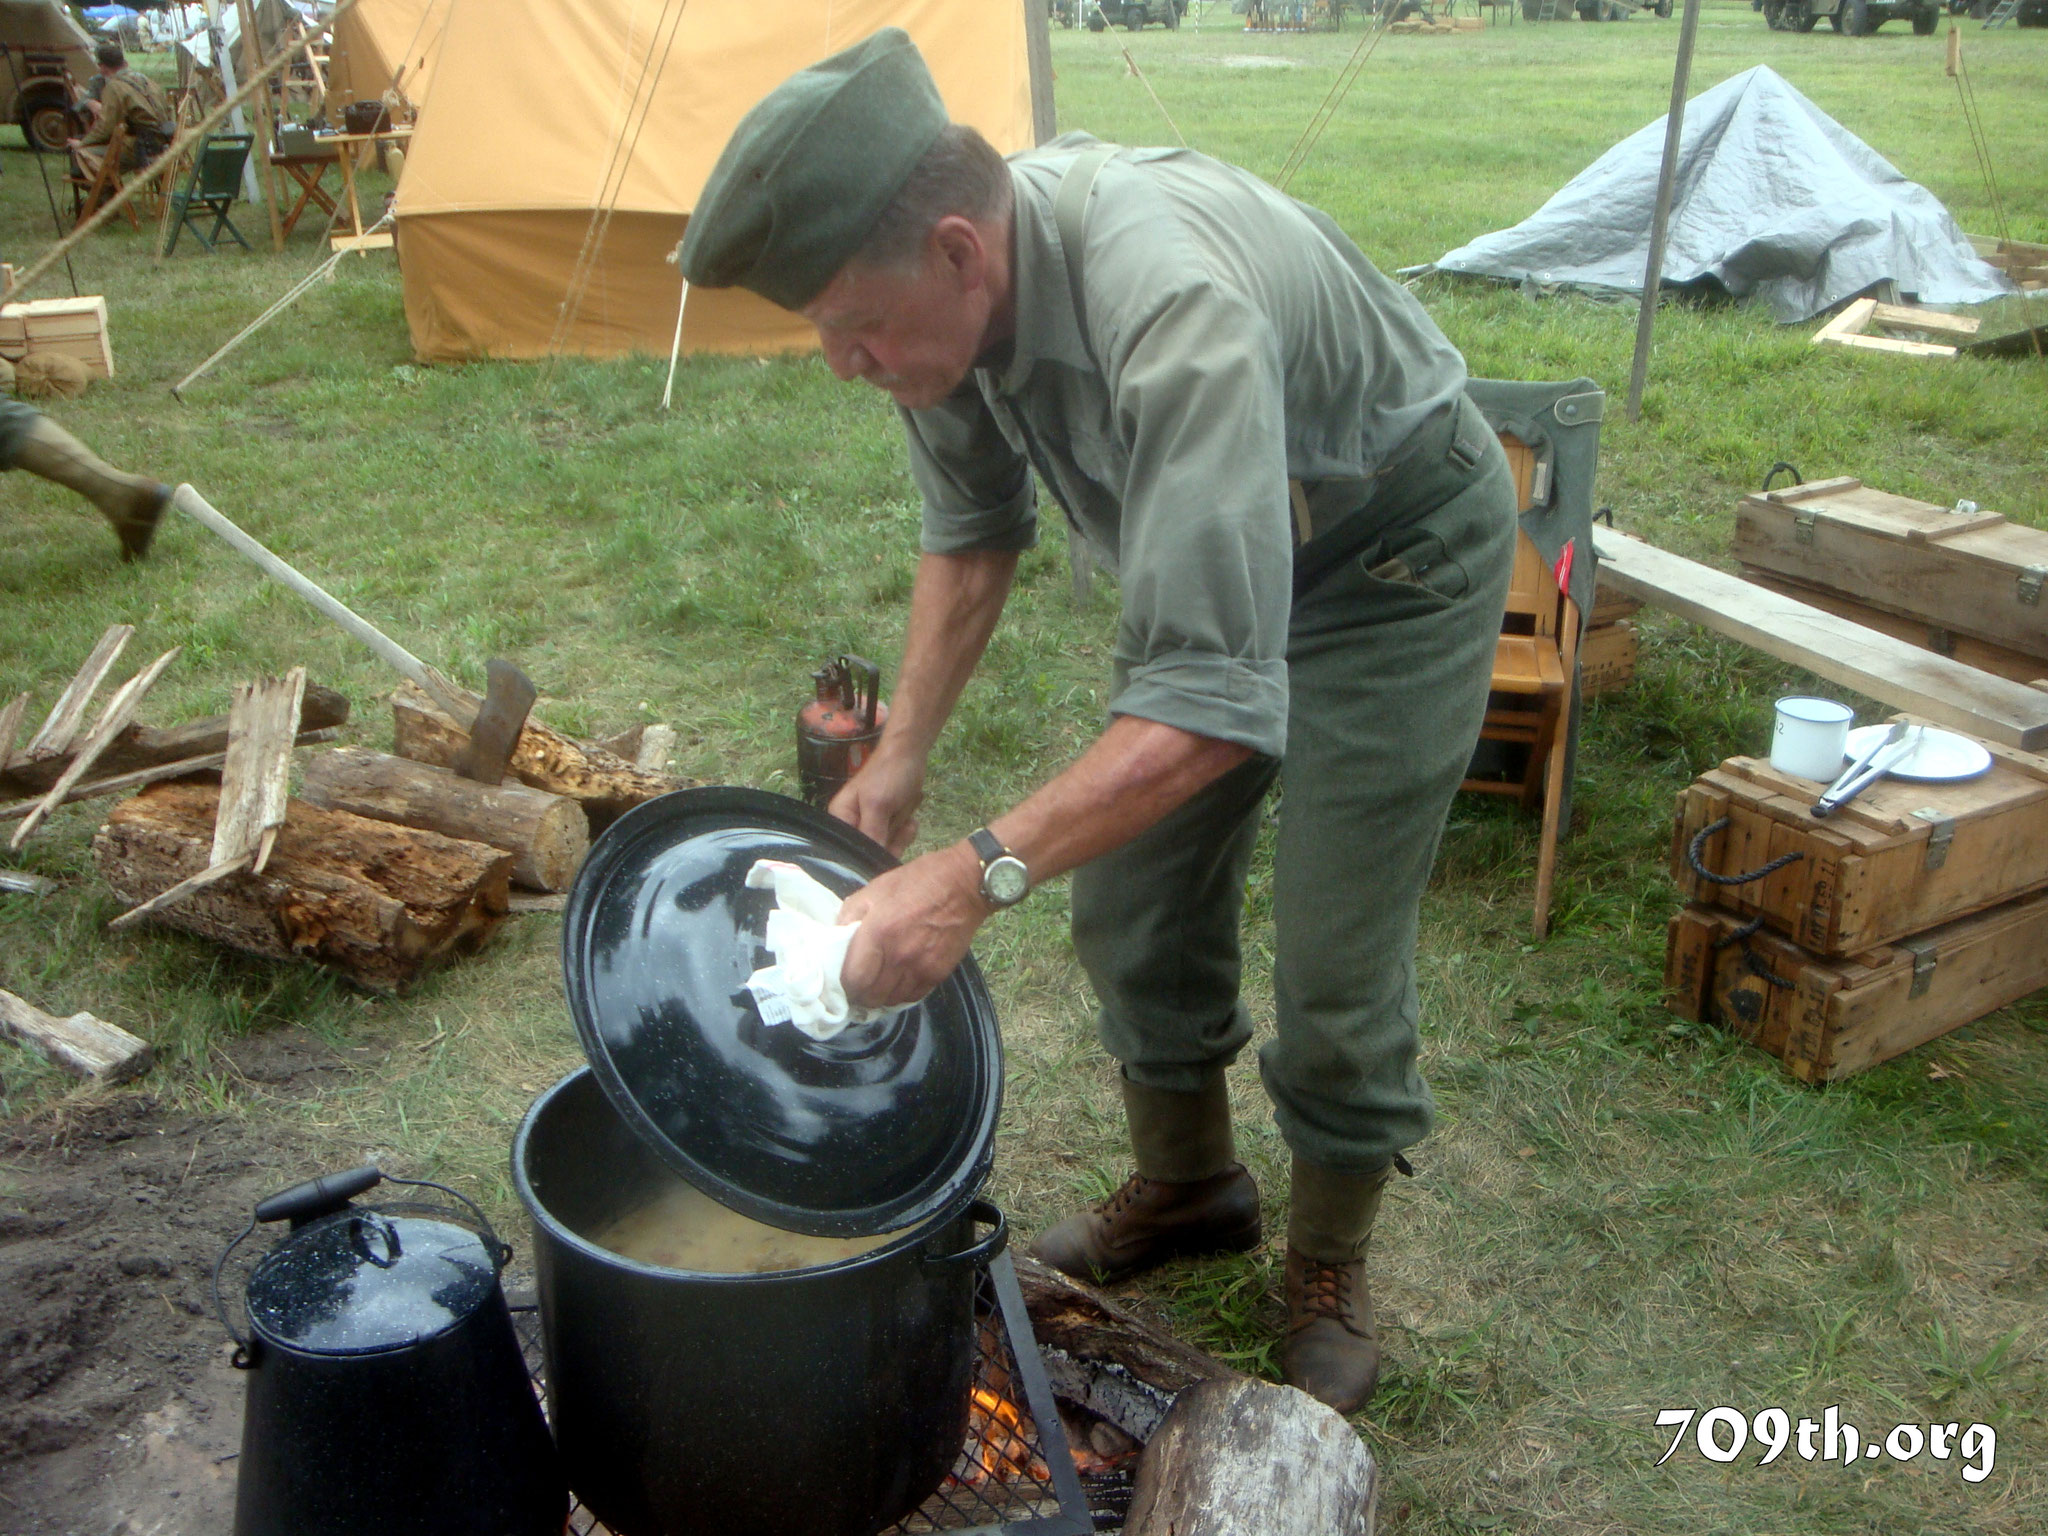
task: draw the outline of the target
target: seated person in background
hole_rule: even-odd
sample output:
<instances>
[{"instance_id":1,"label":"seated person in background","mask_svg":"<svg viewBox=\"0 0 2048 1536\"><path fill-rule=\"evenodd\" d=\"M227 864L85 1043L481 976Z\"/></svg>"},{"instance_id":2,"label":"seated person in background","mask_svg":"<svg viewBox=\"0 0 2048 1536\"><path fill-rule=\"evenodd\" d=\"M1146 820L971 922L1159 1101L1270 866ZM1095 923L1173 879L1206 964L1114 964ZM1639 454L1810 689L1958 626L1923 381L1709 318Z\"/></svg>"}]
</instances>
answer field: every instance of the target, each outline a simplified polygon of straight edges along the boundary
<instances>
[{"instance_id":1,"label":"seated person in background","mask_svg":"<svg viewBox=\"0 0 2048 1536\"><path fill-rule=\"evenodd\" d=\"M116 122L126 122L128 138L123 157L123 169L139 168L162 154L173 132L172 113L158 85L127 64L122 47L108 41L97 46L94 56L100 67L100 108L96 123L81 137L67 141L80 175L89 178L97 176Z\"/></svg>"}]
</instances>

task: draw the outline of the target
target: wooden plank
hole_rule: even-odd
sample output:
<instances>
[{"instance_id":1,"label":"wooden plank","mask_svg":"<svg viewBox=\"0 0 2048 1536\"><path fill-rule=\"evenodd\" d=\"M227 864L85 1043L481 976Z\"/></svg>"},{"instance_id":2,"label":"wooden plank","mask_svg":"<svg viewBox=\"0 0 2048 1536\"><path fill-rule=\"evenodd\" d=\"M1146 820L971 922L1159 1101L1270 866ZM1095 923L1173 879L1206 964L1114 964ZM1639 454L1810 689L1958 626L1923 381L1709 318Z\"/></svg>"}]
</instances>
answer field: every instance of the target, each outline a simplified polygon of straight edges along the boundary
<instances>
[{"instance_id":1,"label":"wooden plank","mask_svg":"<svg viewBox=\"0 0 2048 1536\"><path fill-rule=\"evenodd\" d=\"M143 1072L153 1061L153 1050L149 1043L84 1011L62 1019L48 1015L9 991L0 990L0 1028L40 1049L52 1062L74 1075L112 1084Z\"/></svg>"},{"instance_id":2,"label":"wooden plank","mask_svg":"<svg viewBox=\"0 0 2048 1536\"><path fill-rule=\"evenodd\" d=\"M4 772L12 759L15 742L21 721L29 701L29 693L23 692L14 698L0 713L0 772Z\"/></svg>"},{"instance_id":3,"label":"wooden plank","mask_svg":"<svg viewBox=\"0 0 2048 1536\"><path fill-rule=\"evenodd\" d=\"M64 801L72 787L82 779L108 745L129 725L140 702L160 675L180 653L182 647L173 647L123 685L109 700L86 743L77 751L61 777L39 804L26 815L8 843L11 850L18 850L47 816Z\"/></svg>"},{"instance_id":4,"label":"wooden plank","mask_svg":"<svg viewBox=\"0 0 2048 1536\"><path fill-rule=\"evenodd\" d=\"M1845 334L1826 338L1830 343L1847 347L1911 356L1951 358L1957 354L1957 348L1949 345L1919 342L1865 334Z\"/></svg>"},{"instance_id":5,"label":"wooden plank","mask_svg":"<svg viewBox=\"0 0 2048 1536\"><path fill-rule=\"evenodd\" d=\"M282 678L267 678L237 686L231 707L229 743L223 771L221 805L210 862L214 867L234 863L246 855L253 855L252 870L260 874L269 854L270 835L283 823L288 796L291 755L305 683L304 667L296 667Z\"/></svg>"},{"instance_id":6,"label":"wooden plank","mask_svg":"<svg viewBox=\"0 0 2048 1536\"><path fill-rule=\"evenodd\" d=\"M1973 335L1980 329L1981 320L1976 317L1952 314L1917 307L1878 303L1872 313L1872 323L1885 326L1906 327L1964 335Z\"/></svg>"},{"instance_id":7,"label":"wooden plank","mask_svg":"<svg viewBox=\"0 0 2048 1536\"><path fill-rule=\"evenodd\" d=\"M1868 322L1876 307L1876 299L1862 298L1851 303L1815 333L1811 340L1815 344L1839 341L1843 337L1857 335Z\"/></svg>"},{"instance_id":8,"label":"wooden plank","mask_svg":"<svg viewBox=\"0 0 2048 1536\"><path fill-rule=\"evenodd\" d=\"M1615 587L1846 687L1940 723L2032 752L2048 746L2048 694L1940 657L1701 563L1665 552L1634 536L1603 528L1596 531L1596 549L1604 577Z\"/></svg>"},{"instance_id":9,"label":"wooden plank","mask_svg":"<svg viewBox=\"0 0 2048 1536\"><path fill-rule=\"evenodd\" d=\"M2026 684L2048 676L2048 657L2032 656L1944 628L1922 618L1902 615L1808 584L1750 566L1743 567L1743 575L1758 586L1796 598L1828 612L1971 667Z\"/></svg>"},{"instance_id":10,"label":"wooden plank","mask_svg":"<svg viewBox=\"0 0 2048 1536\"><path fill-rule=\"evenodd\" d=\"M21 755L31 759L57 755L69 750L92 698L135 631L132 625L116 624L105 631L84 663L53 706L49 716Z\"/></svg>"},{"instance_id":11,"label":"wooden plank","mask_svg":"<svg viewBox=\"0 0 2048 1536\"><path fill-rule=\"evenodd\" d=\"M56 882L20 871L0 869L0 893L26 894L40 897L54 892L58 887Z\"/></svg>"}]
</instances>

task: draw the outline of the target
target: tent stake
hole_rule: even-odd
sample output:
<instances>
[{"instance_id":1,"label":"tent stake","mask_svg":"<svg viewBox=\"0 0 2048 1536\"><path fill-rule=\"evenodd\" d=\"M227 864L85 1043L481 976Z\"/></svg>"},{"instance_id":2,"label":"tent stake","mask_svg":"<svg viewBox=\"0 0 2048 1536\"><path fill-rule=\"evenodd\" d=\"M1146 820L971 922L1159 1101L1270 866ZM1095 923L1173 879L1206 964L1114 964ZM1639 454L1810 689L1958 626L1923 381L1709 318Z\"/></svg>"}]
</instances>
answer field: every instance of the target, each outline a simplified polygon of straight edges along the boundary
<instances>
[{"instance_id":1,"label":"tent stake","mask_svg":"<svg viewBox=\"0 0 2048 1536\"><path fill-rule=\"evenodd\" d=\"M1700 10L1700 0L1685 0L1648 254L1626 408L1627 418L1632 422L1639 419L1642 393L1645 385L1684 118L1687 86Z\"/></svg>"},{"instance_id":2,"label":"tent stake","mask_svg":"<svg viewBox=\"0 0 2048 1536\"><path fill-rule=\"evenodd\" d=\"M674 379L678 362L683 324L683 317L690 285L685 277L681 283L681 291L679 295L677 318L668 366L667 378L662 399L662 410L670 409ZM677 263L680 267L679 254L679 245Z\"/></svg>"}]
</instances>

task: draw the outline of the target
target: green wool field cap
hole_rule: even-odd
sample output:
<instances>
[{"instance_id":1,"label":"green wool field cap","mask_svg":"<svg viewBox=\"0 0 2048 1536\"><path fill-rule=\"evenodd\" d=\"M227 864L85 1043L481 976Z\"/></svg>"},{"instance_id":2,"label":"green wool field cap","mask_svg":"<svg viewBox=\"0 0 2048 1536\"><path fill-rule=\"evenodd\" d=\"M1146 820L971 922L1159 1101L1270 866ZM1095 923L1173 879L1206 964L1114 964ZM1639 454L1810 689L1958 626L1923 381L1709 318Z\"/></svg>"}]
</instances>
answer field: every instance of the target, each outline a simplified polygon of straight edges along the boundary
<instances>
[{"instance_id":1,"label":"green wool field cap","mask_svg":"<svg viewBox=\"0 0 2048 1536\"><path fill-rule=\"evenodd\" d=\"M684 277L695 286L742 286L791 311L810 303L858 249L950 119L926 64L905 31L891 27L790 77L750 110L727 143L689 220L679 257Z\"/></svg>"}]
</instances>

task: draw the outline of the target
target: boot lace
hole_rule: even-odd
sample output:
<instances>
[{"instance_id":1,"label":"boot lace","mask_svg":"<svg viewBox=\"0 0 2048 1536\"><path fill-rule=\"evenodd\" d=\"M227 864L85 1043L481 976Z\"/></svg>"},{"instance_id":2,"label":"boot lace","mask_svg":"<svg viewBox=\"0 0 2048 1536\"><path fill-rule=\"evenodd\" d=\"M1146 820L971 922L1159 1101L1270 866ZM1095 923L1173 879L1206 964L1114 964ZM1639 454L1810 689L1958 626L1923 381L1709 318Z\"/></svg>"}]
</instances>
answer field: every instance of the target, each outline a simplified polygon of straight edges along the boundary
<instances>
[{"instance_id":1,"label":"boot lace","mask_svg":"<svg viewBox=\"0 0 2048 1536\"><path fill-rule=\"evenodd\" d=\"M1325 1318L1348 1324L1351 1293L1360 1266L1353 1264L1329 1264L1309 1259L1303 1276L1302 1293L1302 1308L1305 1318Z\"/></svg>"},{"instance_id":2,"label":"boot lace","mask_svg":"<svg viewBox=\"0 0 2048 1536\"><path fill-rule=\"evenodd\" d=\"M1111 1197L1096 1207L1096 1213L1107 1220L1114 1221L1140 1197L1151 1182L1142 1175L1133 1173Z\"/></svg>"}]
</instances>

